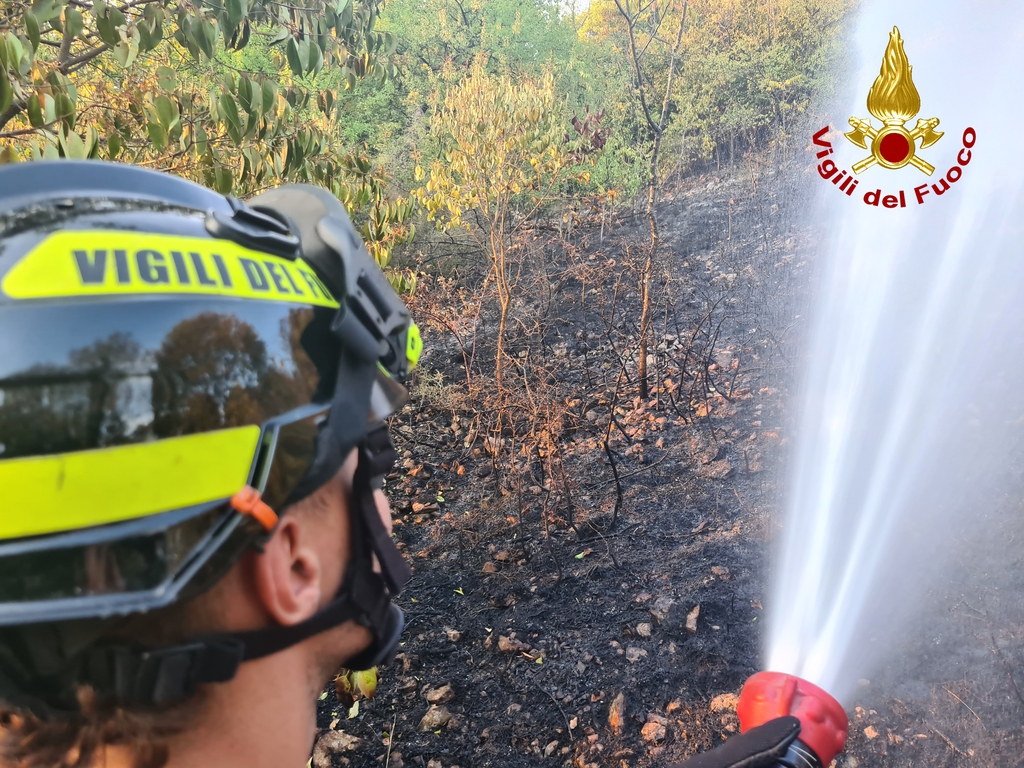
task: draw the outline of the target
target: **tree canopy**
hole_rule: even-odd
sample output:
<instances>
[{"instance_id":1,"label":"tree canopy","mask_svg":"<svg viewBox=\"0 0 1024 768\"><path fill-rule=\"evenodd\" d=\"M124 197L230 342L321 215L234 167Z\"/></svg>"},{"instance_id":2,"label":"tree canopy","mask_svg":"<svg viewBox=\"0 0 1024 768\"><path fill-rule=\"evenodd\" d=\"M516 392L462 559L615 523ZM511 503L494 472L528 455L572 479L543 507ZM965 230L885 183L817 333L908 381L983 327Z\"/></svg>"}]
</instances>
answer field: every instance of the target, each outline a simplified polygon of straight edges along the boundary
<instances>
[{"instance_id":1,"label":"tree canopy","mask_svg":"<svg viewBox=\"0 0 1024 768\"><path fill-rule=\"evenodd\" d=\"M171 171L224 192L242 196L289 181L326 185L345 202L381 265L392 266L394 249L414 237L416 157L430 165L443 151L432 116L446 111L475 69L515 86L550 77L553 131L571 132L570 119L601 112L606 144L587 178L571 186L574 193L611 194L627 200L646 186L652 133L636 97L638 85L663 93L682 2L631 7L625 0L592 0L584 12L552 0L382 0L10 0L0 10L0 162L62 157L112 159ZM856 0L689 0L657 163L666 171L683 174L713 159L728 162L749 149L786 143L815 97L830 89L839 33ZM643 47L638 78L619 6L634 16ZM399 287L412 288L412 273L391 272Z\"/></svg>"}]
</instances>

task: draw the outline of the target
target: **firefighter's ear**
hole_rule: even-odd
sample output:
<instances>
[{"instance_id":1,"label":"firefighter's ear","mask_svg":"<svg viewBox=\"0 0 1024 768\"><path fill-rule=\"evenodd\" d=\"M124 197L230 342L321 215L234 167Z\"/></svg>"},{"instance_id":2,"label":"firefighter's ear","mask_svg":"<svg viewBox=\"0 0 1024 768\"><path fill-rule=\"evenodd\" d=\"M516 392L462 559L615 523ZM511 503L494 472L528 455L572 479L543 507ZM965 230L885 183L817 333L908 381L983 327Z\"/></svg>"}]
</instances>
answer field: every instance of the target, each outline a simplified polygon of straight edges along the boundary
<instances>
[{"instance_id":1,"label":"firefighter's ear","mask_svg":"<svg viewBox=\"0 0 1024 768\"><path fill-rule=\"evenodd\" d=\"M300 515L285 515L263 547L263 552L254 557L253 562L255 590L263 609L276 624L286 626L296 624L315 614L323 601L324 594L323 575L323 554L310 543L315 534L309 530L311 519Z\"/></svg>"}]
</instances>

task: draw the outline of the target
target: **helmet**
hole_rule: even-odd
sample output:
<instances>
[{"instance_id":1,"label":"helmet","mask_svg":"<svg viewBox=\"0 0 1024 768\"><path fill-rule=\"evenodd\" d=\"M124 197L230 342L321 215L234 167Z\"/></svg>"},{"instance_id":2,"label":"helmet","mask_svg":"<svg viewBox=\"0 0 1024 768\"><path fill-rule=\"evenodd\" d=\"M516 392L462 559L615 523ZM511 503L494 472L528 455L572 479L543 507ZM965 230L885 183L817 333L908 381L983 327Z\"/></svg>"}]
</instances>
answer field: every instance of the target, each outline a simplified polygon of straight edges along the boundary
<instances>
[{"instance_id":1,"label":"helmet","mask_svg":"<svg viewBox=\"0 0 1024 768\"><path fill-rule=\"evenodd\" d=\"M120 700L155 704L187 696L201 683L231 679L240 663L281 649L352 618L372 629L374 644L350 666L369 667L393 653L403 624L400 610L389 602L410 577L408 569L380 520L371 494L396 456L381 421L406 399L400 381L416 363L422 344L410 315L362 244L340 203L325 190L307 186L282 187L245 204L172 176L119 164L59 162L0 167L0 698L27 706L73 709L75 685L85 684ZM245 551L266 539L281 513L332 478L353 448L360 449L352 499L353 555L340 593L331 604L302 625L207 637L177 647L153 649L106 639L124 616L192 598L217 582Z\"/></svg>"}]
</instances>

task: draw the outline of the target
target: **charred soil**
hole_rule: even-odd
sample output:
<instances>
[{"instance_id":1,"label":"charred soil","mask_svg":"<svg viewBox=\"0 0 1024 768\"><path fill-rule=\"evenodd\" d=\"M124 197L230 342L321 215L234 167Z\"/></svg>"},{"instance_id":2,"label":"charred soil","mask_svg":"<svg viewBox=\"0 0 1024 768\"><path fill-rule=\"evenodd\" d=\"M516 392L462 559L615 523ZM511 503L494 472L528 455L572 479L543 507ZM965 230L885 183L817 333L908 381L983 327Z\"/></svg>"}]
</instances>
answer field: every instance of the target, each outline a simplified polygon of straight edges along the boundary
<instances>
[{"instance_id":1,"label":"charred soil","mask_svg":"<svg viewBox=\"0 0 1024 768\"><path fill-rule=\"evenodd\" d=\"M761 668L771 540L776 530L792 418L789 395L812 282L815 230L796 226L807 201L785 190L809 186L799 175L762 173L751 167L742 172L693 180L681 186L659 211L666 237L664 271L682 276L667 285L663 324L655 335L659 381L695 362L679 359L695 325L708 316L701 386L674 399L660 389L645 403L634 397L608 403L609 390L579 373L578 423L598 428L614 419L622 436L612 460L587 433L563 436L573 482L571 504L589 514L566 515L567 491L539 477L525 483L502 470L501 445L490 445L437 397L419 396L392 427L402 459L386 483L395 512L395 534L413 566L413 582L398 600L409 621L400 655L382 673L378 692L351 720L330 687L318 708L322 734L335 729L359 739L320 738L313 766L502 766L666 766L719 744L738 730L735 699L745 679ZM921 661L892 667L857 691L848 750L838 759L838 766L1021 765L1024 675L1020 670L1021 602L969 570L930 594L928 611L946 645L918 641L900 653ZM603 335L579 306L586 293L569 279L554 286L547 351L586 366ZM582 262L614 263L642 223L627 219L603 232L591 225L575 235ZM436 338L424 364L452 382L463 376L458 349ZM963 601L968 589L987 591L981 602Z\"/></svg>"}]
</instances>

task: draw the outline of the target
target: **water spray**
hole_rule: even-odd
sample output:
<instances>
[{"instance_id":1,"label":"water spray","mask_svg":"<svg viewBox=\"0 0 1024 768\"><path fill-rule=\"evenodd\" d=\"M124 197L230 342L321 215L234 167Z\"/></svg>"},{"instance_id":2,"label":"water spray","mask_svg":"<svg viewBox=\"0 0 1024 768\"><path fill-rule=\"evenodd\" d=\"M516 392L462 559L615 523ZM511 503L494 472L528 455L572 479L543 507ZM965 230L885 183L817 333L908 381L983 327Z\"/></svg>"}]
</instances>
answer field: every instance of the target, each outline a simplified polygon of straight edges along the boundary
<instances>
[{"instance_id":1,"label":"water spray","mask_svg":"<svg viewBox=\"0 0 1024 768\"><path fill-rule=\"evenodd\" d=\"M848 719L845 711L838 701L825 691L812 683L792 675L776 672L764 671L751 676L744 685L737 708L742 733L778 718L792 716L800 721L801 728L798 738L790 744L785 756L776 765L797 768L825 768L844 747L848 732Z\"/></svg>"}]
</instances>

